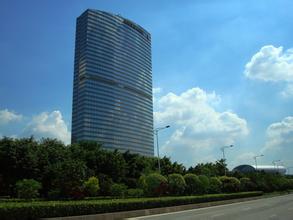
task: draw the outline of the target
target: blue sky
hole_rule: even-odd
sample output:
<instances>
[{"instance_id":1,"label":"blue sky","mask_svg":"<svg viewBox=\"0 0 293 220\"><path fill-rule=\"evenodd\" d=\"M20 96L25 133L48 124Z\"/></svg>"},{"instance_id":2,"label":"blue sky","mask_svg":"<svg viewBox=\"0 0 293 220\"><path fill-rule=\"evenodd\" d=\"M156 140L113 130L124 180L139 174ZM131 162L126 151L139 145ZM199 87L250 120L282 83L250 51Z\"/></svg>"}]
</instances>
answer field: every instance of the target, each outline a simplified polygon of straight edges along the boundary
<instances>
[{"instance_id":1,"label":"blue sky","mask_svg":"<svg viewBox=\"0 0 293 220\"><path fill-rule=\"evenodd\" d=\"M87 8L103 10L121 15L134 21L142 26L152 34L152 44L155 126L170 124L170 128L160 133L161 155L166 155L179 162L189 166L199 162L213 161L221 158L220 146L235 144L234 148L227 150L227 158L230 167L243 163L253 164L253 155L265 154L260 160L260 164L271 164L272 160L281 159L286 166L293 166L293 12L293 2L289 0L274 1L270 0L218 0L178 1L59 1L55 0L45 1L26 1L2 0L0 10L0 76L0 135L20 137L33 134L37 137L45 136L56 137L68 143L70 134L74 47L75 19Z\"/></svg>"}]
</instances>

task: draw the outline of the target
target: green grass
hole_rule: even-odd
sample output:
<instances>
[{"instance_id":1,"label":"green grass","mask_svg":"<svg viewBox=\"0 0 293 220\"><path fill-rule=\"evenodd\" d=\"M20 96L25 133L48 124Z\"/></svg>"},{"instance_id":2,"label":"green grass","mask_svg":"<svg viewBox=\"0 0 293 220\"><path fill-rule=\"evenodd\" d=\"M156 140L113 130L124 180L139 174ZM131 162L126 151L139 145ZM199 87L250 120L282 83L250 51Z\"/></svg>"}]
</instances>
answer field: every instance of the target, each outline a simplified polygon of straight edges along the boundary
<instances>
[{"instance_id":1,"label":"green grass","mask_svg":"<svg viewBox=\"0 0 293 220\"><path fill-rule=\"evenodd\" d=\"M232 199L249 197L262 195L262 192L244 192L240 193L220 194L215 194L195 196L162 197L156 198L139 198L117 199L95 200L62 201L37 201L23 202L19 201L15 202L0 202L0 212L1 220L20 219L35 219L47 217L69 216L80 215L94 214L111 212L144 209L180 205L199 203L216 201Z\"/></svg>"}]
</instances>

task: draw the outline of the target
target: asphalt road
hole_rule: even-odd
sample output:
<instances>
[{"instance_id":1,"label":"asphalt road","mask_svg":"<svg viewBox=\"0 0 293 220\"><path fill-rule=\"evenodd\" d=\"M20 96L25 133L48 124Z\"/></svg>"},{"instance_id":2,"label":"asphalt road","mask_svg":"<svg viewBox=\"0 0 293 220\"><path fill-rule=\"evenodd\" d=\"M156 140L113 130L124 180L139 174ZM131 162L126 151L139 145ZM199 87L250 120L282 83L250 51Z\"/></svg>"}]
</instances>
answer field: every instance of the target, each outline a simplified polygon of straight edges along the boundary
<instances>
[{"instance_id":1,"label":"asphalt road","mask_svg":"<svg viewBox=\"0 0 293 220\"><path fill-rule=\"evenodd\" d=\"M272 197L250 201L231 204L191 210L149 216L132 218L130 219L163 220L195 220L199 219L230 220L269 220L273 219L288 220L293 220L293 194L288 194L290 195Z\"/></svg>"}]
</instances>

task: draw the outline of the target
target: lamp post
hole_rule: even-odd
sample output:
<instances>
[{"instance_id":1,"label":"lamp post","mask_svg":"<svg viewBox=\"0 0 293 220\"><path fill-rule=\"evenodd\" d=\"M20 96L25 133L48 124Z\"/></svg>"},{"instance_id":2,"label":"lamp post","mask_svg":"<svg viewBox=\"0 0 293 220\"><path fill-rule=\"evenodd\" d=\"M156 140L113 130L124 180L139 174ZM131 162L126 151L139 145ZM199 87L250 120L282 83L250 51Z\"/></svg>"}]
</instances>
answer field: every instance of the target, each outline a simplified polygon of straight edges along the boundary
<instances>
[{"instance_id":1,"label":"lamp post","mask_svg":"<svg viewBox=\"0 0 293 220\"><path fill-rule=\"evenodd\" d=\"M274 169L276 166L277 163L277 171L279 174L278 162L282 161L280 160L275 160L271 162L274 164Z\"/></svg>"},{"instance_id":2,"label":"lamp post","mask_svg":"<svg viewBox=\"0 0 293 220\"><path fill-rule=\"evenodd\" d=\"M262 153L261 155L257 155L253 157L255 161L256 170L257 172L257 158L259 157L263 157L264 155Z\"/></svg>"},{"instance_id":3,"label":"lamp post","mask_svg":"<svg viewBox=\"0 0 293 220\"><path fill-rule=\"evenodd\" d=\"M225 163L226 158L225 160L225 150L226 148L230 148L234 146L232 145L228 145L230 146L224 146L220 148L223 154L223 159ZM225 177L226 175L226 168L224 168L225 170L224 169L225 173Z\"/></svg>"},{"instance_id":4,"label":"lamp post","mask_svg":"<svg viewBox=\"0 0 293 220\"><path fill-rule=\"evenodd\" d=\"M290 174L290 169L292 169L293 167L287 167L288 173L289 176Z\"/></svg>"},{"instance_id":5,"label":"lamp post","mask_svg":"<svg viewBox=\"0 0 293 220\"><path fill-rule=\"evenodd\" d=\"M159 146L158 133L159 131L170 127L168 124L167 126L161 127L154 129L154 132L156 136L157 144L157 151L158 161L158 165L159 173L161 173L160 161Z\"/></svg>"}]
</instances>

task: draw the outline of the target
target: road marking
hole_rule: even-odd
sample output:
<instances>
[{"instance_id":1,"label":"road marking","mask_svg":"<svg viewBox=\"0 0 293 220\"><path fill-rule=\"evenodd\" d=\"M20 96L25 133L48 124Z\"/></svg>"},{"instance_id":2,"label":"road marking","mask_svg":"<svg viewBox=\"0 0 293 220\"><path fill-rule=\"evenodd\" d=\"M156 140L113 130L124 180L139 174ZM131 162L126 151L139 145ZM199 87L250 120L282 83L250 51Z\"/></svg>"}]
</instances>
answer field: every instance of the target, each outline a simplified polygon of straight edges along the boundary
<instances>
[{"instance_id":1,"label":"road marking","mask_svg":"<svg viewBox=\"0 0 293 220\"><path fill-rule=\"evenodd\" d=\"M242 209L242 211L246 211L251 210L251 207L246 207Z\"/></svg>"},{"instance_id":2,"label":"road marking","mask_svg":"<svg viewBox=\"0 0 293 220\"><path fill-rule=\"evenodd\" d=\"M213 219L219 217L224 216L223 212L222 214L217 214L210 217Z\"/></svg>"},{"instance_id":3,"label":"road marking","mask_svg":"<svg viewBox=\"0 0 293 220\"><path fill-rule=\"evenodd\" d=\"M196 208L187 210L179 211L172 212L159 214L150 215L140 216L141 217L126 218L129 220L134 220L145 219L149 218L162 216L169 215L184 213L189 212L199 211L209 209L215 209L221 207L233 206L236 205L250 203L256 203L262 200L271 199L278 197L280 198L284 197L288 197L292 195L288 194L290 195L283 195L266 198L259 198L251 200L241 202L237 202L229 204L221 205L217 205L209 207L200 208ZM267 205L263 206L266 207Z\"/></svg>"},{"instance_id":4,"label":"road marking","mask_svg":"<svg viewBox=\"0 0 293 220\"><path fill-rule=\"evenodd\" d=\"M269 219L277 219L277 215L275 214L274 214L270 216Z\"/></svg>"},{"instance_id":5,"label":"road marking","mask_svg":"<svg viewBox=\"0 0 293 220\"><path fill-rule=\"evenodd\" d=\"M215 208L231 206L236 205L243 204L256 201L257 200L262 200L262 198L258 199L246 201L233 203L229 204L221 205L210 206L212 207L196 208L187 210L171 212L167 213L157 214L145 216L136 217L132 218L127 218L128 220L132 220L148 218L162 216L176 214L178 214L186 212L191 212L204 210L209 209L215 209Z\"/></svg>"}]
</instances>

